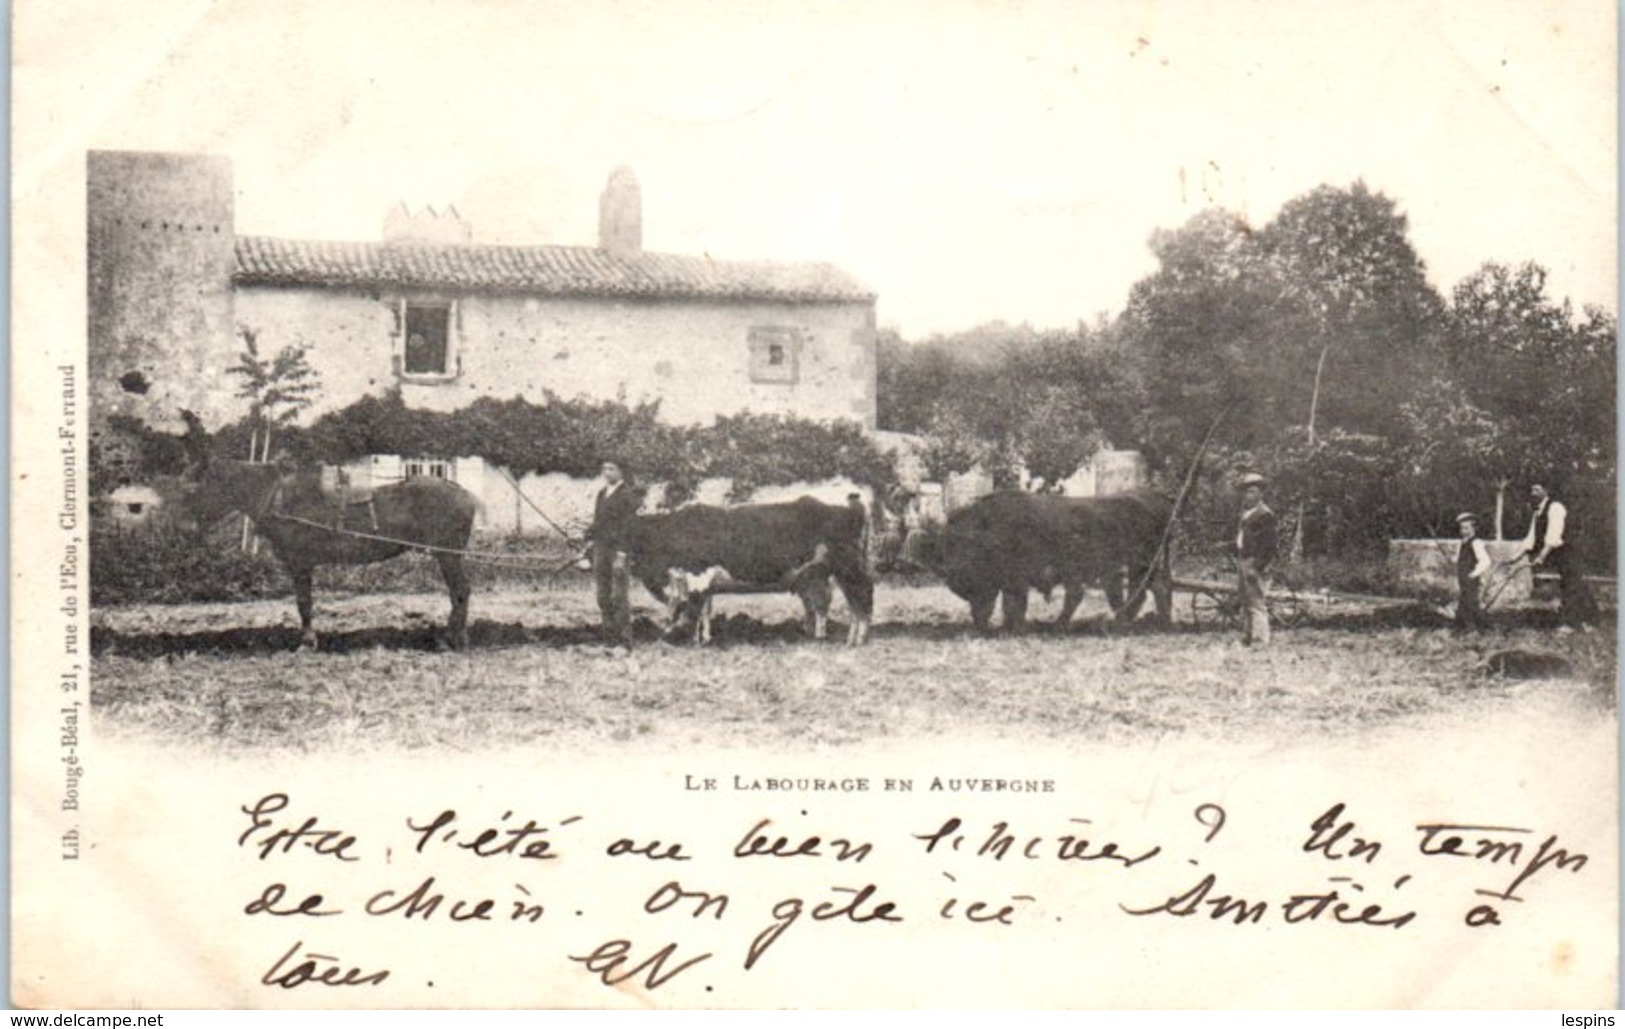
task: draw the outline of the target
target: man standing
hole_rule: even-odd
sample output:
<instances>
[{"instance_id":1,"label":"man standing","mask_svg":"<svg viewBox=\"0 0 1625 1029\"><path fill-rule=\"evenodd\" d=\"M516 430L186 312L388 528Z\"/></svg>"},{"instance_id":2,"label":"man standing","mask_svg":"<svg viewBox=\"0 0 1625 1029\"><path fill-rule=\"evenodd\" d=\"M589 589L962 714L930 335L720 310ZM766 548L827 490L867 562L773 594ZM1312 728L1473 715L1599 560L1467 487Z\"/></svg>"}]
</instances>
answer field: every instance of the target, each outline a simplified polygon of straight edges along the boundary
<instances>
[{"instance_id":1,"label":"man standing","mask_svg":"<svg viewBox=\"0 0 1625 1029\"><path fill-rule=\"evenodd\" d=\"M593 546L592 562L603 629L613 643L630 648L632 641L629 599L630 577L628 548L631 525L641 503L641 497L626 479L618 461L606 460L601 466L601 474L606 484L596 497L593 523L587 535Z\"/></svg>"},{"instance_id":2,"label":"man standing","mask_svg":"<svg viewBox=\"0 0 1625 1029\"><path fill-rule=\"evenodd\" d=\"M1277 546L1277 530L1276 515L1263 503L1264 477L1256 473L1247 473L1238 480L1237 487L1241 490L1243 500L1236 540L1238 579L1238 596L1243 608L1243 643L1249 645L1267 645L1270 641L1270 628L1266 596L1268 567L1275 557Z\"/></svg>"},{"instance_id":3,"label":"man standing","mask_svg":"<svg viewBox=\"0 0 1625 1029\"><path fill-rule=\"evenodd\" d=\"M1455 632L1477 631L1489 627L1481 599L1485 576L1493 565L1485 543L1477 534L1477 518L1471 513L1461 513L1457 519L1461 540L1457 563L1458 597L1455 621Z\"/></svg>"},{"instance_id":4,"label":"man standing","mask_svg":"<svg viewBox=\"0 0 1625 1029\"><path fill-rule=\"evenodd\" d=\"M1560 616L1563 631L1587 627L1597 619L1597 609L1583 575L1574 545L1577 529L1565 505L1541 484L1533 484L1531 488L1532 516L1529 529L1524 541L1523 552L1529 554L1531 568L1551 567L1560 576Z\"/></svg>"}]
</instances>

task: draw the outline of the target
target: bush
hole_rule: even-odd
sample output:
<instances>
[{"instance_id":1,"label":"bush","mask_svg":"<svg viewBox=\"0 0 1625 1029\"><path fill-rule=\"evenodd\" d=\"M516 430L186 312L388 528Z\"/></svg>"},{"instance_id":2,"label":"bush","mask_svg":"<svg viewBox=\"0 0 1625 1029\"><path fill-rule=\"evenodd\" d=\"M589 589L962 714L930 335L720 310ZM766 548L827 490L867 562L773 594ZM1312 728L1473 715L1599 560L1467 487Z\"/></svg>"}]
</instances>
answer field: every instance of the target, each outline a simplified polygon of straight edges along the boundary
<instances>
[{"instance_id":1,"label":"bush","mask_svg":"<svg viewBox=\"0 0 1625 1029\"><path fill-rule=\"evenodd\" d=\"M606 457L616 457L644 481L669 483L668 504L687 498L704 478L733 479L733 497L742 498L759 488L845 476L882 492L896 481L893 465L854 422L823 423L795 417L746 413L718 418L710 427L674 426L659 421L657 402L629 406L618 401L566 400L549 395L544 403L484 398L448 413L406 407L399 394L365 397L304 427L278 428L274 449L303 464L344 463L373 454L448 457L477 456L520 475L532 472L591 477ZM231 457L247 454L252 425L247 419L220 429L211 439L215 455ZM141 427L125 428L141 438L141 453L172 455L177 440Z\"/></svg>"},{"instance_id":2,"label":"bush","mask_svg":"<svg viewBox=\"0 0 1625 1029\"><path fill-rule=\"evenodd\" d=\"M708 427L674 426L658 421L658 405L549 398L545 404L484 399L451 413L411 409L396 394L364 398L305 427L279 427L273 448L301 463L343 463L371 454L475 456L512 471L592 476L606 457L614 456L649 483L665 482L664 501L669 506L689 497L704 478L731 478L731 498L742 499L760 488L845 476L882 492L896 481L894 467L855 423L822 423L779 415L743 414L721 418ZM231 600L288 595L291 584L268 549L252 556L241 552L237 532L225 532L205 543L163 528L135 531L100 525L92 535L92 603L99 604ZM105 488L179 472L184 454L183 439L128 419L110 420L92 454L100 485ZM515 582L543 588L558 581L567 555L548 550L546 541L486 540L473 545L491 558L468 563L473 582ZM316 589L370 592L438 591L444 588L435 561L416 555L366 566L324 566L317 571ZM213 453L227 458L246 455L253 423L246 418L212 434Z\"/></svg>"},{"instance_id":3,"label":"bush","mask_svg":"<svg viewBox=\"0 0 1625 1029\"><path fill-rule=\"evenodd\" d=\"M90 561L91 603L97 607L123 604L211 602L292 597L292 583L269 547L262 542L257 554L244 553L240 546L240 522L233 518L220 531L203 538L168 529L126 529L102 525L92 529ZM541 590L573 587L587 578L572 569L571 554L561 550L557 540L478 536L469 546L480 555L465 564L476 592L498 582ZM411 553L368 565L324 565L316 569L314 588L318 594L439 593L446 588L436 560L426 554Z\"/></svg>"},{"instance_id":4,"label":"bush","mask_svg":"<svg viewBox=\"0 0 1625 1029\"><path fill-rule=\"evenodd\" d=\"M91 604L99 606L143 602L233 601L288 595L291 583L273 556L263 548L257 556L244 553L235 545L216 539L202 540L192 535L168 529L131 530L105 525L92 525L90 555L90 580Z\"/></svg>"}]
</instances>

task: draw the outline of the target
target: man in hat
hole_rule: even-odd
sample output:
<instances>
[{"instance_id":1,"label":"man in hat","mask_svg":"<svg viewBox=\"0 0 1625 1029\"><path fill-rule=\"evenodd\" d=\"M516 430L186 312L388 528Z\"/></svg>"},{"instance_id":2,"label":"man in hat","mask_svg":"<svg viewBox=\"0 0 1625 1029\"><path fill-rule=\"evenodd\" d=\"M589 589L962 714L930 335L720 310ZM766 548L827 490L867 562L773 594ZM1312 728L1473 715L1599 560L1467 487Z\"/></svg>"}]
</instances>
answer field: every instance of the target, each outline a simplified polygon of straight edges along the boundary
<instances>
[{"instance_id":1,"label":"man in hat","mask_svg":"<svg viewBox=\"0 0 1625 1029\"><path fill-rule=\"evenodd\" d=\"M1473 513L1464 512L1457 517L1461 542L1457 560L1458 599L1455 618L1455 632L1471 632L1489 628L1481 597L1486 577L1493 564L1484 541L1477 535L1477 518Z\"/></svg>"},{"instance_id":2,"label":"man in hat","mask_svg":"<svg viewBox=\"0 0 1625 1029\"><path fill-rule=\"evenodd\" d=\"M596 496L593 522L587 537L592 545L592 562L603 629L614 643L630 648L632 643L629 597L630 579L628 546L632 521L643 499L626 479L620 462L606 459L600 469L605 485Z\"/></svg>"},{"instance_id":3,"label":"man in hat","mask_svg":"<svg viewBox=\"0 0 1625 1029\"><path fill-rule=\"evenodd\" d=\"M1532 569L1551 568L1560 576L1560 616L1564 631L1587 627L1596 621L1598 614L1595 602L1585 581L1574 546L1577 527L1564 504L1541 484L1531 485L1533 514L1522 551L1529 555Z\"/></svg>"},{"instance_id":4,"label":"man in hat","mask_svg":"<svg viewBox=\"0 0 1625 1029\"><path fill-rule=\"evenodd\" d=\"M1267 645L1270 641L1270 629L1266 597L1268 568L1275 556L1277 547L1277 516L1263 503L1264 477L1256 473L1246 473L1236 483L1242 494L1242 508L1236 538L1236 548L1238 576L1238 597L1242 603L1243 629L1243 642L1248 645Z\"/></svg>"}]
</instances>

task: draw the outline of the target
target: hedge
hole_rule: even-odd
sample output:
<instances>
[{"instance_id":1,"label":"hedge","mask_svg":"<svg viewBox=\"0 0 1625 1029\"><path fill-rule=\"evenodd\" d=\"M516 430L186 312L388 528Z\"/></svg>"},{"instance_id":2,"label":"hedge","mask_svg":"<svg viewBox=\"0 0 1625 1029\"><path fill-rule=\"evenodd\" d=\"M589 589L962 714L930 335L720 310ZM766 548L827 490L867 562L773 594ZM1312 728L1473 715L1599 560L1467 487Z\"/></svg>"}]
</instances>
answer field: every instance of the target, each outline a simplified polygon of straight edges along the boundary
<instances>
[{"instance_id":1,"label":"hedge","mask_svg":"<svg viewBox=\"0 0 1625 1029\"><path fill-rule=\"evenodd\" d=\"M706 427L672 426L658 420L658 405L562 399L549 395L544 403L483 399L452 413L411 409L393 394L366 397L307 426L278 428L272 451L302 464L345 463L374 453L447 457L477 456L516 473L561 473L581 477L595 475L604 459L614 457L643 481L667 483L663 502L669 505L687 499L705 478L731 478L731 499L742 500L759 488L846 477L882 492L896 481L893 464L856 425L750 413L720 418ZM131 530L98 523L92 531L91 588L93 604L234 600L288 595L292 585L267 549L250 556L224 536L207 541L162 528ZM92 436L91 453L93 492L101 495L118 486L182 472L186 452L183 438L128 418L114 418ZM362 591L442 590L437 568L428 559L402 559L368 567L319 569L317 588ZM556 563L527 552L508 569L489 562L470 564L475 579L544 584ZM227 457L247 456L253 425L245 418L212 434L213 453ZM484 540L479 548L526 551L528 542Z\"/></svg>"},{"instance_id":2,"label":"hedge","mask_svg":"<svg viewBox=\"0 0 1625 1029\"><path fill-rule=\"evenodd\" d=\"M303 464L344 463L373 454L476 457L519 474L557 472L580 477L593 476L605 458L615 457L641 480L668 483L667 502L684 500L705 478L731 478L734 499L742 499L762 487L823 480L843 476L880 490L895 483L895 468L855 422L817 422L790 416L746 413L721 417L709 426L675 426L659 421L657 401L630 406L619 401L565 400L549 394L544 402L482 398L456 411L440 412L406 407L397 391L380 396L368 396L309 425L278 428L273 450ZM126 419L112 425L119 437L132 437L140 457L129 459L129 447L100 446L99 451L121 455L120 477L174 473L183 455L179 438ZM214 454L225 456L247 455L253 426L247 418L218 430L213 437ZM101 483L116 476L102 473Z\"/></svg>"}]
</instances>

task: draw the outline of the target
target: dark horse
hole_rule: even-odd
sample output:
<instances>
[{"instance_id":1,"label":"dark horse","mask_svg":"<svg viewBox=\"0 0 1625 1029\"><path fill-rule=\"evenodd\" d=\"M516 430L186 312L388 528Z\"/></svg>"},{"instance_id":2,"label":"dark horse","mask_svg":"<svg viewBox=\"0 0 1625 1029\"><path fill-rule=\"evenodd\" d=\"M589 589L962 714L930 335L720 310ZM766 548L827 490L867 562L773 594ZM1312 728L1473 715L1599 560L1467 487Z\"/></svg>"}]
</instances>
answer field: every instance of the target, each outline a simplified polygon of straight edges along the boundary
<instances>
[{"instance_id":1,"label":"dark horse","mask_svg":"<svg viewBox=\"0 0 1625 1029\"><path fill-rule=\"evenodd\" d=\"M295 588L304 648L314 649L312 571L318 565L371 563L389 559L411 549L423 548L436 558L452 598L446 643L455 649L466 647L470 587L462 559L470 538L478 506L473 496L457 485L435 477L414 477L373 490L369 501L348 507L322 493L318 472L287 472L275 465L211 458L207 436L196 414L182 412L187 422L188 469L181 518L194 529L206 529L235 511L248 516L288 572Z\"/></svg>"}]
</instances>

